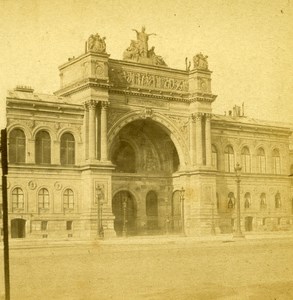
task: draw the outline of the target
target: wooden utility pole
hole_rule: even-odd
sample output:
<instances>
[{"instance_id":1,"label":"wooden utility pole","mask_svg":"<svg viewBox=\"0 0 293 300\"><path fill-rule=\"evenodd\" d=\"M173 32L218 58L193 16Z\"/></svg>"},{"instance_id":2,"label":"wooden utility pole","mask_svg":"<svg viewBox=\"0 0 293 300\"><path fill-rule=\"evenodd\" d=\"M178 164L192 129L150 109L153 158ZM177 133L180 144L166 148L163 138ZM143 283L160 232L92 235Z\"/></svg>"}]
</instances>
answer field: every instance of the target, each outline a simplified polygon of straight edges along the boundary
<instances>
[{"instance_id":1,"label":"wooden utility pole","mask_svg":"<svg viewBox=\"0 0 293 300\"><path fill-rule=\"evenodd\" d=\"M2 129L1 132L1 153L2 175L2 192L3 224L3 232L4 254L4 272L5 296L5 300L10 300L10 286L9 263L9 251L8 228L8 212L7 189L7 177L8 171L7 148L7 129Z\"/></svg>"}]
</instances>

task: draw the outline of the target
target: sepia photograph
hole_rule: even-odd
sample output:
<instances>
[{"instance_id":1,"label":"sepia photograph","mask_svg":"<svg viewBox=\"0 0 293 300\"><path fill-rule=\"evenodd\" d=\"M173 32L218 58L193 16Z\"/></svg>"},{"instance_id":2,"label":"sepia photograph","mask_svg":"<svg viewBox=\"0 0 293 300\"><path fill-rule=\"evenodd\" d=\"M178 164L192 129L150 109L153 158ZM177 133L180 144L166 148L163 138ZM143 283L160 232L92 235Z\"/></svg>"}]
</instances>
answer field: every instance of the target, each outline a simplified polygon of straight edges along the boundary
<instances>
[{"instance_id":1,"label":"sepia photograph","mask_svg":"<svg viewBox=\"0 0 293 300\"><path fill-rule=\"evenodd\" d=\"M170 300L293 300L293 5L290 0L171 0L167 1L115 0L0 0L0 118L1 140L0 152L1 168L0 197L0 300Z\"/></svg>"}]
</instances>

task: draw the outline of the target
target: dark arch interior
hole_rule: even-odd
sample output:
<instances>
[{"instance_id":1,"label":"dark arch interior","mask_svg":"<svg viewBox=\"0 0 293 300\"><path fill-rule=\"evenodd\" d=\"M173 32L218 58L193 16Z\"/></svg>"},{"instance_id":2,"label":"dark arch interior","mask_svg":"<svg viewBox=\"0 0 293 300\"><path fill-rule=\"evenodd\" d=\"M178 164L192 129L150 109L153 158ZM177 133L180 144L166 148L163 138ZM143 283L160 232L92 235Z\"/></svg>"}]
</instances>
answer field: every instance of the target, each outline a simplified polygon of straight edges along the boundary
<instances>
[{"instance_id":1,"label":"dark arch interior","mask_svg":"<svg viewBox=\"0 0 293 300\"><path fill-rule=\"evenodd\" d=\"M123 128L120 131L116 137L111 150L111 157L112 161L116 166L116 172L133 173L171 173L176 172L179 168L179 158L178 153L168 133L164 130L155 122L147 120L137 120L128 124Z\"/></svg>"}]
</instances>

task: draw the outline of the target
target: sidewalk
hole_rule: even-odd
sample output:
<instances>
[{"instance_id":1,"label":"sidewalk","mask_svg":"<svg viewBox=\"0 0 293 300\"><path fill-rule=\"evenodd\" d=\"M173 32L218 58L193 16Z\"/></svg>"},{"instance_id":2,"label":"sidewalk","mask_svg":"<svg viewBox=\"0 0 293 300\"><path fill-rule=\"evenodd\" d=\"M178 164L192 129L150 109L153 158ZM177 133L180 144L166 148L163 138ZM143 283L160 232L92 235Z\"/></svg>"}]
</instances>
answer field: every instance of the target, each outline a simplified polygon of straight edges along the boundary
<instances>
[{"instance_id":1,"label":"sidewalk","mask_svg":"<svg viewBox=\"0 0 293 300\"><path fill-rule=\"evenodd\" d=\"M168 235L146 236L133 236L124 238L122 237L103 240L98 239L92 240L62 239L39 239L35 240L27 239L9 239L9 247L11 250L20 249L45 248L74 247L78 246L105 245L149 245L172 244L204 243L209 243L218 242L222 243L240 241L238 239L234 239L232 234L217 234L219 235L201 236L196 236L188 237L177 235ZM240 240L245 241L267 240L274 239L293 239L293 231L287 232L275 232L261 233L253 232L245 233L245 238ZM0 247L3 248L3 243Z\"/></svg>"}]
</instances>

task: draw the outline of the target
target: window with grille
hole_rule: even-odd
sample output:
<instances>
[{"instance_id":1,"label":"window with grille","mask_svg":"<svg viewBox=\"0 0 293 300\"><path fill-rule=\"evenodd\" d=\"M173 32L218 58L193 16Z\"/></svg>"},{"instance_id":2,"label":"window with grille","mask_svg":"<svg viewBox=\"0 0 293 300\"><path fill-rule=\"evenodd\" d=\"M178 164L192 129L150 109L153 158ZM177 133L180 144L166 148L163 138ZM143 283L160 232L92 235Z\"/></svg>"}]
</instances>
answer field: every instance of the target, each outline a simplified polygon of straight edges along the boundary
<instances>
[{"instance_id":1,"label":"window with grille","mask_svg":"<svg viewBox=\"0 0 293 300\"><path fill-rule=\"evenodd\" d=\"M63 206L66 211L66 209L69 210L73 210L74 208L74 194L72 190L71 189L67 189L64 191L63 198Z\"/></svg>"},{"instance_id":2,"label":"window with grille","mask_svg":"<svg viewBox=\"0 0 293 300\"><path fill-rule=\"evenodd\" d=\"M21 188L15 188L12 192L12 206L13 210L24 210L24 194Z\"/></svg>"},{"instance_id":3,"label":"window with grille","mask_svg":"<svg viewBox=\"0 0 293 300\"><path fill-rule=\"evenodd\" d=\"M24 163L25 161L26 141L24 132L20 129L16 129L12 130L9 136L9 162L12 163Z\"/></svg>"},{"instance_id":4,"label":"window with grille","mask_svg":"<svg viewBox=\"0 0 293 300\"><path fill-rule=\"evenodd\" d=\"M218 168L218 155L216 147L213 145L212 146L212 166L216 168L217 170Z\"/></svg>"},{"instance_id":5,"label":"window with grille","mask_svg":"<svg viewBox=\"0 0 293 300\"><path fill-rule=\"evenodd\" d=\"M38 207L39 209L43 209L48 210L49 208L49 193L47 189L43 188L39 191L38 196Z\"/></svg>"},{"instance_id":6,"label":"window with grille","mask_svg":"<svg viewBox=\"0 0 293 300\"><path fill-rule=\"evenodd\" d=\"M225 149L225 171L228 172L234 172L234 164L235 166L234 159L234 151L232 147L231 146L227 146Z\"/></svg>"},{"instance_id":7,"label":"window with grille","mask_svg":"<svg viewBox=\"0 0 293 300\"><path fill-rule=\"evenodd\" d=\"M243 149L242 147L241 155L242 171L245 173L250 173L251 171L251 161L250 152L248 148L249 147L244 147Z\"/></svg>"},{"instance_id":8,"label":"window with grille","mask_svg":"<svg viewBox=\"0 0 293 300\"><path fill-rule=\"evenodd\" d=\"M50 164L51 162L51 142L50 135L45 131L41 131L36 134L35 148L35 153L36 163L39 164Z\"/></svg>"},{"instance_id":9,"label":"window with grille","mask_svg":"<svg viewBox=\"0 0 293 300\"><path fill-rule=\"evenodd\" d=\"M278 149L275 149L274 148L272 157L273 161L273 174L278 174L282 173L280 171L280 154Z\"/></svg>"},{"instance_id":10,"label":"window with grille","mask_svg":"<svg viewBox=\"0 0 293 300\"><path fill-rule=\"evenodd\" d=\"M60 157L61 165L74 165L75 163L75 140L72 134L70 133L64 133L61 138L61 142Z\"/></svg>"},{"instance_id":11,"label":"window with grille","mask_svg":"<svg viewBox=\"0 0 293 300\"><path fill-rule=\"evenodd\" d=\"M262 173L262 174L266 173L266 163L265 152L263 148L259 148L257 151L257 171L258 173Z\"/></svg>"}]
</instances>

